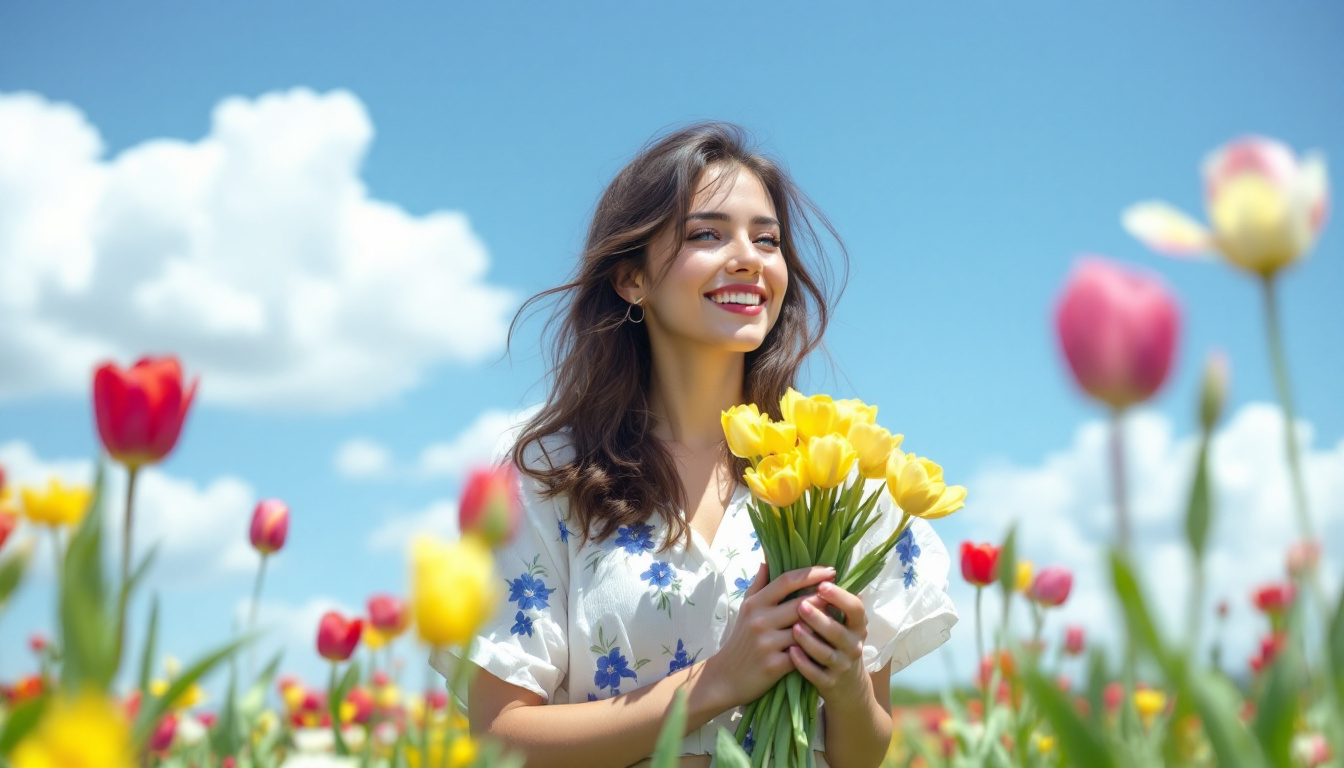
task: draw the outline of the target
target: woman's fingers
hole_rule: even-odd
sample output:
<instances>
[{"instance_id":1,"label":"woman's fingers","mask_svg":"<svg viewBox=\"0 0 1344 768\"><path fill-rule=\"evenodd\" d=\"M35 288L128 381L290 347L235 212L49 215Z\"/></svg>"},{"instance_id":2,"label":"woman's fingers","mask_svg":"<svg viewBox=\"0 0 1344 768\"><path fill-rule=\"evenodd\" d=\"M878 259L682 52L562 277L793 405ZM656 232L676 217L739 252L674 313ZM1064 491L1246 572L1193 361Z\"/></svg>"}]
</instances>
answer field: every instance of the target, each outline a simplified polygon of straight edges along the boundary
<instances>
[{"instance_id":1,"label":"woman's fingers","mask_svg":"<svg viewBox=\"0 0 1344 768\"><path fill-rule=\"evenodd\" d=\"M762 562L755 577L745 593L744 599L749 598L762 590L769 582L769 571L767 563Z\"/></svg>"},{"instance_id":2,"label":"woman's fingers","mask_svg":"<svg viewBox=\"0 0 1344 768\"><path fill-rule=\"evenodd\" d=\"M818 566L808 568L797 569L782 574L777 578L769 583L760 591L761 599L771 604L779 604L789 595L801 589L834 579L836 569Z\"/></svg>"}]
</instances>

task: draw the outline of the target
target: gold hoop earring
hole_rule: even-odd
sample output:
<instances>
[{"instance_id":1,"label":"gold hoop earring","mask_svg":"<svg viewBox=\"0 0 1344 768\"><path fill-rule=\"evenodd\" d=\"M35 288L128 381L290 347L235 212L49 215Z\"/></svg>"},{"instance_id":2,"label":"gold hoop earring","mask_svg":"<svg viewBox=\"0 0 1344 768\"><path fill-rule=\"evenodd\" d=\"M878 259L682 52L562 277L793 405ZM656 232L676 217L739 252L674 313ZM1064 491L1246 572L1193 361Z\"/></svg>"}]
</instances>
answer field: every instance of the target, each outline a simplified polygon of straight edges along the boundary
<instances>
[{"instance_id":1,"label":"gold hoop earring","mask_svg":"<svg viewBox=\"0 0 1344 768\"><path fill-rule=\"evenodd\" d=\"M624 320L633 324L638 324L643 322L645 317L645 311L641 304L644 299L642 298L628 304ZM632 317L632 309L636 307L640 308L640 314L637 319Z\"/></svg>"}]
</instances>

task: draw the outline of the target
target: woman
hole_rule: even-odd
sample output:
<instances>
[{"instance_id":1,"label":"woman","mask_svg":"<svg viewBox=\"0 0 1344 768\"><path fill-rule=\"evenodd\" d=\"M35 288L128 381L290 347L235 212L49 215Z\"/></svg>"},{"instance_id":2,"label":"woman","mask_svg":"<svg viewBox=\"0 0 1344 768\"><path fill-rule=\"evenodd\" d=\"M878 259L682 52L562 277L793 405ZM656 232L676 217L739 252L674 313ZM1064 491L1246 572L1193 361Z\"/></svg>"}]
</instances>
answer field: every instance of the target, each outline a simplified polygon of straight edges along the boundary
<instances>
[{"instance_id":1,"label":"woman","mask_svg":"<svg viewBox=\"0 0 1344 768\"><path fill-rule=\"evenodd\" d=\"M749 149L740 128L704 123L671 134L646 147L609 185L595 213L576 280L552 291L568 299L556 342L553 390L517 441L512 458L522 472L525 519L521 534L498 555L509 586L509 601L476 640L469 660L479 667L467 700L472 730L492 734L527 754L527 766L628 766L648 757L677 688L688 690L688 722L681 766L709 766L719 727L735 728L743 707L794 668L818 687L823 704L814 744L825 749L817 764L845 768L878 766L890 740L889 675L944 641L957 617L946 592L947 552L927 524L917 519L900 557L859 597L833 586L834 571L802 568L770 581L746 511L741 462L727 453L719 413L745 401L773 410L809 352L818 345L827 320L824 287L803 262L797 244L801 232L818 245L804 211L813 210L779 166ZM888 535L897 515L888 514L863 542L871 544ZM820 610L828 604L844 614L844 624ZM808 597L784 598L805 587L819 588Z\"/></svg>"}]
</instances>

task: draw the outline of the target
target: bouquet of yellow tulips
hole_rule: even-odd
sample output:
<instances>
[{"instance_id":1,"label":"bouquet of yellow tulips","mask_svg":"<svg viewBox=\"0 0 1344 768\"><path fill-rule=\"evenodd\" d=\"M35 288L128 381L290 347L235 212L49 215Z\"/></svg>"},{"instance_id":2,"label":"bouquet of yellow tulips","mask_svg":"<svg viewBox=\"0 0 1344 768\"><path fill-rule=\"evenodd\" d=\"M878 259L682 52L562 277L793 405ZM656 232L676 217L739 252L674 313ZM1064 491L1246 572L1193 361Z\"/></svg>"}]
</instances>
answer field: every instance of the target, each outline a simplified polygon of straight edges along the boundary
<instances>
[{"instance_id":1,"label":"bouquet of yellow tulips","mask_svg":"<svg viewBox=\"0 0 1344 768\"><path fill-rule=\"evenodd\" d=\"M743 477L754 497L748 511L766 556L771 580L790 570L818 565L836 568L835 584L856 595L876 577L913 517L932 519L948 515L963 507L966 488L944 484L942 468L931 460L900 451L903 438L876 424L877 407L855 400L834 400L828 395L804 396L790 388L780 402L780 422L753 404L736 406L722 414L722 423L730 452L751 462ZM743 745L750 729L753 737L752 766L813 767L811 740L817 709L817 690L795 669L747 709L735 735ZM880 545L853 560L856 543L879 521L878 501L885 488L901 512L901 521Z\"/></svg>"}]
</instances>

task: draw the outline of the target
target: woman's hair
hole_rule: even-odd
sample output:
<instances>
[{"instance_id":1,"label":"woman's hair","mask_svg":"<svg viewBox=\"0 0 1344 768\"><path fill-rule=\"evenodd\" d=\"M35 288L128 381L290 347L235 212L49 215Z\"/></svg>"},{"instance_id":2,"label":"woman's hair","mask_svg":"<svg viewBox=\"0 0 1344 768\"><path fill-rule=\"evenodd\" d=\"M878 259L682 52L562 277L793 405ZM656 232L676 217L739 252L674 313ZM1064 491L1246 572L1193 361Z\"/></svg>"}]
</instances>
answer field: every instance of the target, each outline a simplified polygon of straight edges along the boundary
<instances>
[{"instance_id":1,"label":"woman's hair","mask_svg":"<svg viewBox=\"0 0 1344 768\"><path fill-rule=\"evenodd\" d=\"M627 322L629 306L614 288L622 268L647 272L649 246L659 233L685 219L703 172L710 166L745 169L755 174L769 193L781 226L781 252L788 269L788 285L777 322L759 348L745 355L744 397L779 419L778 402L795 378L805 356L819 345L829 317L826 279L831 274L809 214L817 219L839 244L847 276L847 256L835 230L821 211L797 188L781 165L753 150L742 127L712 121L680 129L648 144L612 180L597 205L575 277L570 282L531 297L519 310L510 328L510 337L523 312L537 301L555 295L564 295L546 328L558 322L549 360L554 383L542 408L528 421L513 449L513 461L521 471L541 482L547 497L564 496L584 540L601 541L658 513L670 531L663 548L690 534L678 512L686 502L673 456L653 434L656 420L650 409L651 351L645 324ZM546 449L555 435L571 447L558 457ZM804 263L800 239L821 268L817 275ZM523 460L534 442L545 460L539 463ZM739 477L747 464L739 459L733 469Z\"/></svg>"}]
</instances>

